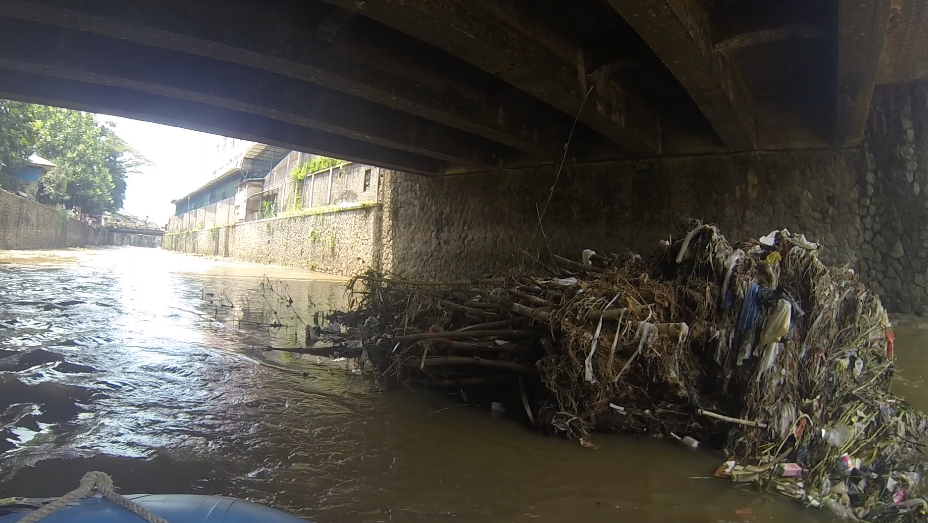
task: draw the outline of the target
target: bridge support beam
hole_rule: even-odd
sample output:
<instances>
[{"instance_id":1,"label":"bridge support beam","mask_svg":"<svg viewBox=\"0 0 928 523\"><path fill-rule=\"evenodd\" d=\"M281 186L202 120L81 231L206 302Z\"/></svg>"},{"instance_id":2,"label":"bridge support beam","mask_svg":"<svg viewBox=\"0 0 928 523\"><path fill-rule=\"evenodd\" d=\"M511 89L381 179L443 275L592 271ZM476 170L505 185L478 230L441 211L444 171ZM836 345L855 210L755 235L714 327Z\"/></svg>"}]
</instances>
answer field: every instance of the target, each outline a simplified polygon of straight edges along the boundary
<instances>
[{"instance_id":1,"label":"bridge support beam","mask_svg":"<svg viewBox=\"0 0 928 523\"><path fill-rule=\"evenodd\" d=\"M686 90L726 146L733 151L746 151L755 149L755 123L750 94L739 74L722 54L714 51L710 36L708 16L699 0L608 0L652 49Z\"/></svg>"},{"instance_id":2,"label":"bridge support beam","mask_svg":"<svg viewBox=\"0 0 928 523\"><path fill-rule=\"evenodd\" d=\"M835 143L840 146L856 145L862 139L868 116L889 21L892 0L838 0L837 69Z\"/></svg>"},{"instance_id":3,"label":"bridge support beam","mask_svg":"<svg viewBox=\"0 0 928 523\"><path fill-rule=\"evenodd\" d=\"M387 168L428 175L444 174L448 164L444 161L320 131L263 117L210 105L120 88L82 82L77 80L55 77L55 71L32 65L27 70L21 65L0 60L0 97L139 119L249 140L316 154L334 155L345 160L370 163ZM189 122L198 122L195 127Z\"/></svg>"},{"instance_id":4,"label":"bridge support beam","mask_svg":"<svg viewBox=\"0 0 928 523\"><path fill-rule=\"evenodd\" d=\"M127 41L220 60L304 80L318 85L484 137L544 161L558 161L572 121L553 109L525 103L534 101L524 95L497 97L477 75L461 69L462 62L437 50L425 48L407 36L360 17L336 16L328 4L317 6L299 2L280 3L269 9L258 2L232 4L218 0L0 0L0 15L98 34Z\"/></svg>"},{"instance_id":5,"label":"bridge support beam","mask_svg":"<svg viewBox=\"0 0 928 523\"><path fill-rule=\"evenodd\" d=\"M472 134L298 79L231 63L63 28L0 16L0 60L42 66L53 70L53 75L204 103L257 115L447 161L456 169L483 170L511 165L518 153L502 145Z\"/></svg>"},{"instance_id":6,"label":"bridge support beam","mask_svg":"<svg viewBox=\"0 0 928 523\"><path fill-rule=\"evenodd\" d=\"M512 1L482 0L364 0L324 0L343 9L359 13L403 32L461 58L573 117L579 116L579 120L594 130L618 144L631 154L644 156L658 154L661 150L659 114L610 78L587 76L582 48L562 39L551 29L533 23L531 17L521 14Z\"/></svg>"}]
</instances>

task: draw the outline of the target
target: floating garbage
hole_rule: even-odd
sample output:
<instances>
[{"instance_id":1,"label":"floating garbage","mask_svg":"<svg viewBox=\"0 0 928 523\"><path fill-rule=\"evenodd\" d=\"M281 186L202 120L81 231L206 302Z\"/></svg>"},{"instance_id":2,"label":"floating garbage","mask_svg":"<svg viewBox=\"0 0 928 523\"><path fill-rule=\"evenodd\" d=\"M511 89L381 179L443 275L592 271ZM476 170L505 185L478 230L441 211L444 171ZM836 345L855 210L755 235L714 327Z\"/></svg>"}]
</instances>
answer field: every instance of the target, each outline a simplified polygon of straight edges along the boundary
<instances>
[{"instance_id":1,"label":"floating garbage","mask_svg":"<svg viewBox=\"0 0 928 523\"><path fill-rule=\"evenodd\" d=\"M880 299L847 267L828 267L819 260L820 245L786 229L733 245L714 226L696 223L679 242L662 241L655 255L575 253L581 262L553 255L533 265L529 262L500 277L472 281L438 282L395 281L373 273L352 280L352 308L334 314L331 320L345 326L342 335L362 344L385 384L434 387L487 404L508 396L507 405L523 405L526 420L545 434L559 434L588 446L595 431L692 440L696 447L721 452L724 462L713 475L733 481L745 481L814 506L826 506L843 516L878 521L924 519L925 505L920 496L926 416L892 393L894 336Z\"/></svg>"}]
</instances>

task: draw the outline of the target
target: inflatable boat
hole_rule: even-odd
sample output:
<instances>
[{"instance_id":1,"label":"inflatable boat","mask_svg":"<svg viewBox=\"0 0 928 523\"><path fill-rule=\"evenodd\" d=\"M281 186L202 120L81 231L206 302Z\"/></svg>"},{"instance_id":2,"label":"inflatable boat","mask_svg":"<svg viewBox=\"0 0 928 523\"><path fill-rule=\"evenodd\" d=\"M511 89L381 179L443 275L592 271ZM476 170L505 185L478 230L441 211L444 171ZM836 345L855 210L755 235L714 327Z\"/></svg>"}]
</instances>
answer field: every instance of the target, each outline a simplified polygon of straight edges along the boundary
<instances>
[{"instance_id":1,"label":"inflatable boat","mask_svg":"<svg viewBox=\"0 0 928 523\"><path fill-rule=\"evenodd\" d=\"M171 523L307 523L303 520L274 509L239 499L217 496L172 494L168 495L135 494L122 496ZM143 523L146 519L102 497L89 497L72 502L41 519L41 523ZM4 501L0 506L0 523L15 523L53 499L34 499L13 498Z\"/></svg>"}]
</instances>

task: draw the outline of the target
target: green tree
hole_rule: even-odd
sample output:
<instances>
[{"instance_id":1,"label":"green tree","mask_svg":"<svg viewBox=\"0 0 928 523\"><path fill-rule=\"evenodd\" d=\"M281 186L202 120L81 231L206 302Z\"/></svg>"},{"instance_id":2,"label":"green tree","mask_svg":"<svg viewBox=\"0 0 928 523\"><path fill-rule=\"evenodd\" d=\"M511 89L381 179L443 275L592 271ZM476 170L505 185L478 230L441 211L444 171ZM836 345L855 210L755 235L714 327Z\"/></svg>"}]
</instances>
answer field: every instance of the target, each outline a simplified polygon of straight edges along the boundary
<instances>
[{"instance_id":1,"label":"green tree","mask_svg":"<svg viewBox=\"0 0 928 523\"><path fill-rule=\"evenodd\" d=\"M103 136L107 150L106 166L110 173L113 184L111 192L112 210L117 210L121 208L124 202L127 184L126 180L130 173L137 173L140 167L152 164L145 157L112 131L111 127L103 127Z\"/></svg>"},{"instance_id":2,"label":"green tree","mask_svg":"<svg viewBox=\"0 0 928 523\"><path fill-rule=\"evenodd\" d=\"M34 121L33 108L30 104L25 104L13 101L0 100L0 164L0 171L6 174L10 174L19 171L26 163L29 157L34 151L36 133L33 125Z\"/></svg>"},{"instance_id":3,"label":"green tree","mask_svg":"<svg viewBox=\"0 0 928 523\"><path fill-rule=\"evenodd\" d=\"M125 195L127 175L148 161L112 131L111 124L100 125L92 114L47 106L34 106L37 153L56 164L56 168L39 179L38 200L48 203L62 203L70 207L77 206L86 214L99 214L105 211L115 211L122 207Z\"/></svg>"},{"instance_id":4,"label":"green tree","mask_svg":"<svg viewBox=\"0 0 928 523\"><path fill-rule=\"evenodd\" d=\"M47 106L35 106L37 140L36 145L37 154L55 163L57 167L39 179L38 199L47 203L63 203L70 207L79 206L87 214L97 214L112 207L113 179L106 165L108 152L102 136L102 130L92 114Z\"/></svg>"}]
</instances>

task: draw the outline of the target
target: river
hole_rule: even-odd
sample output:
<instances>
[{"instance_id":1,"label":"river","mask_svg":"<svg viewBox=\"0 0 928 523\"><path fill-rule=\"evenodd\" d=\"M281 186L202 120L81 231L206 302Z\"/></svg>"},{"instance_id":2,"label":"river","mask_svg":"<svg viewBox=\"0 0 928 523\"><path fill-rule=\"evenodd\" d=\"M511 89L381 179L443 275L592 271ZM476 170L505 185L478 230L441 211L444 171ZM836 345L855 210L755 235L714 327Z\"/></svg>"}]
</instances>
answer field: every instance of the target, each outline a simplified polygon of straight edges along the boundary
<instances>
[{"instance_id":1,"label":"river","mask_svg":"<svg viewBox=\"0 0 928 523\"><path fill-rule=\"evenodd\" d=\"M5 251L0 259L0 496L49 497L72 490L86 470L107 471L123 492L223 494L262 502L319 523L450 521L463 522L648 522L831 521L829 515L780 498L763 496L721 480L706 479L723 458L710 452L693 452L669 442L602 435L595 438L597 449L587 449L560 439L540 436L526 427L482 409L459 406L459 401L422 390L385 391L344 362L296 356L263 348L297 346L303 335L298 321L311 321L314 312L344 305L344 282L298 271L211 260L152 249L126 247L59 251ZM895 386L918 406L927 409L928 331L898 329L897 351L901 375Z\"/></svg>"}]
</instances>

